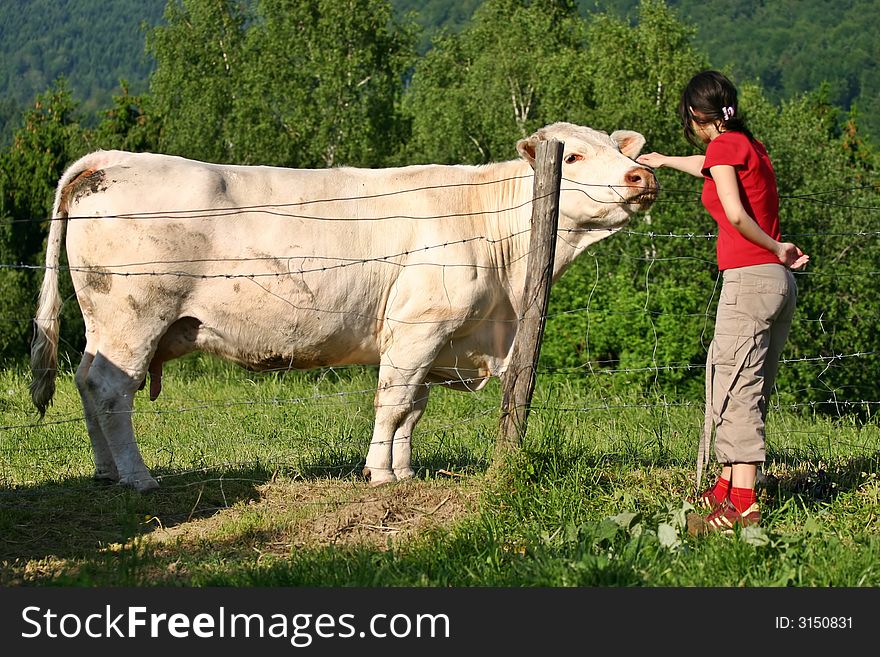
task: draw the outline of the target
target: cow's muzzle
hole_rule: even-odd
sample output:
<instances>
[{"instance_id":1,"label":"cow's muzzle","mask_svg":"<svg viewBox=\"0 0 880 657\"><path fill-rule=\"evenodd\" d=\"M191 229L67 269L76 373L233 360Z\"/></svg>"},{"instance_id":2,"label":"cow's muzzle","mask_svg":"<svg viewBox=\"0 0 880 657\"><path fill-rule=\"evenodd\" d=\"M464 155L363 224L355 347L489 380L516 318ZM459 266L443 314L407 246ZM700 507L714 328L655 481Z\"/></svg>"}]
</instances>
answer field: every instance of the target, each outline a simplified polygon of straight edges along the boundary
<instances>
[{"instance_id":1,"label":"cow's muzzle","mask_svg":"<svg viewBox=\"0 0 880 657\"><path fill-rule=\"evenodd\" d=\"M625 183L627 190L627 203L640 206L641 209L645 209L651 205L657 198L659 190L659 185L653 172L649 168L638 166L628 171L624 177Z\"/></svg>"}]
</instances>

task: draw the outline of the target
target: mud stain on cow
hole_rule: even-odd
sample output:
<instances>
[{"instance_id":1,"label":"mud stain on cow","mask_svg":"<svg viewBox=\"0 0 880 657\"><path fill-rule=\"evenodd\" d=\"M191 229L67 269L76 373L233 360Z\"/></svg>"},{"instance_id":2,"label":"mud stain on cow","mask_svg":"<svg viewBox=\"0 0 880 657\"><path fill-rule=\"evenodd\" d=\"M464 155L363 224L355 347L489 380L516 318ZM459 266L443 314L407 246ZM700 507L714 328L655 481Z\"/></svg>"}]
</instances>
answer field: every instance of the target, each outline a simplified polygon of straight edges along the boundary
<instances>
[{"instance_id":1,"label":"mud stain on cow","mask_svg":"<svg viewBox=\"0 0 880 657\"><path fill-rule=\"evenodd\" d=\"M294 268L292 262L300 258L281 258L262 252L254 252L253 259L260 264L259 269L267 273L277 274L271 277L265 277L259 280L252 280L261 290L278 299L294 306L306 305L311 306L317 302L315 293L304 279L302 272Z\"/></svg>"},{"instance_id":2,"label":"mud stain on cow","mask_svg":"<svg viewBox=\"0 0 880 657\"><path fill-rule=\"evenodd\" d=\"M94 265L83 265L86 272L86 285L93 291L99 294L108 294L112 286L112 272L108 269L102 266Z\"/></svg>"},{"instance_id":3,"label":"mud stain on cow","mask_svg":"<svg viewBox=\"0 0 880 657\"><path fill-rule=\"evenodd\" d=\"M332 362L328 359L320 357L317 353L313 354L302 354L292 355L276 353L258 353L241 348L234 357L235 361L248 370L257 372L299 370L304 370L327 366Z\"/></svg>"},{"instance_id":4,"label":"mud stain on cow","mask_svg":"<svg viewBox=\"0 0 880 657\"><path fill-rule=\"evenodd\" d=\"M166 221L161 224L161 229L144 235L150 242L164 250L170 249L179 250L186 250L193 253L203 253L210 245L210 241L206 233L191 230L187 225L173 221Z\"/></svg>"},{"instance_id":5,"label":"mud stain on cow","mask_svg":"<svg viewBox=\"0 0 880 657\"><path fill-rule=\"evenodd\" d=\"M292 298L304 297L307 304L312 305L316 304L316 298L310 287L303 280L296 278L292 278L288 281L293 287L291 294Z\"/></svg>"},{"instance_id":6,"label":"mud stain on cow","mask_svg":"<svg viewBox=\"0 0 880 657\"><path fill-rule=\"evenodd\" d=\"M107 190L109 185L105 183L105 171L101 169L97 170L93 170L87 169L80 174L67 185L63 193L64 204L77 203L83 198L90 195L99 193Z\"/></svg>"},{"instance_id":7,"label":"mud stain on cow","mask_svg":"<svg viewBox=\"0 0 880 657\"><path fill-rule=\"evenodd\" d=\"M286 260L265 252L255 251L253 254L253 259L264 264L267 270L280 274L289 274L291 272Z\"/></svg>"},{"instance_id":8,"label":"mud stain on cow","mask_svg":"<svg viewBox=\"0 0 880 657\"><path fill-rule=\"evenodd\" d=\"M171 288L159 283L142 292L138 301L141 316L154 316L163 322L169 315L174 313L189 293L187 285ZM130 301L129 305L134 309Z\"/></svg>"}]
</instances>

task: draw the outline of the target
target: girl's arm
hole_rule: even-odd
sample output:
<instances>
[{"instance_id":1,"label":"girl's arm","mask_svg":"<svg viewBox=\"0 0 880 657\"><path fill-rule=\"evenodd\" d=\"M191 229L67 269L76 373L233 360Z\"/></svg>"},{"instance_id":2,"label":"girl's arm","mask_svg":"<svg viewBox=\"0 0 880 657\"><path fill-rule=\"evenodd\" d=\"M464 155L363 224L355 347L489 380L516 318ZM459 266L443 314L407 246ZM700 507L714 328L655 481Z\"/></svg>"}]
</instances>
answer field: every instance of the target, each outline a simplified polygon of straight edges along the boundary
<instances>
[{"instance_id":1,"label":"girl's arm","mask_svg":"<svg viewBox=\"0 0 880 657\"><path fill-rule=\"evenodd\" d=\"M768 235L748 213L742 204L736 172L733 166L727 165L711 166L710 171L726 216L733 227L749 241L762 247L776 255L780 263L792 269L799 269L805 266L809 260L809 256L805 254L795 244L784 242L779 242Z\"/></svg>"},{"instance_id":2,"label":"girl's arm","mask_svg":"<svg viewBox=\"0 0 880 657\"><path fill-rule=\"evenodd\" d=\"M705 155L679 156L668 156L655 152L639 156L636 160L639 163L654 168L666 167L678 170L697 177L703 178L702 169L705 158Z\"/></svg>"}]
</instances>

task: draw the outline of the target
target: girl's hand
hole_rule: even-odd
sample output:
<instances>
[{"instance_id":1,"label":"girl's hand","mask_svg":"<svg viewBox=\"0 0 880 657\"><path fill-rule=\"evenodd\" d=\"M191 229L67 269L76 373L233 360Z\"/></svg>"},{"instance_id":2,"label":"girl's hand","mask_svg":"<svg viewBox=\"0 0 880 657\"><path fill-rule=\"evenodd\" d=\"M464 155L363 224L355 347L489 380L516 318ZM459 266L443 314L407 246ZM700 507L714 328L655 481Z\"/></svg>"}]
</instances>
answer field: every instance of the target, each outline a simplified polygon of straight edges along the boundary
<instances>
[{"instance_id":1,"label":"girl's hand","mask_svg":"<svg viewBox=\"0 0 880 657\"><path fill-rule=\"evenodd\" d=\"M642 164L655 169L664 166L666 160L666 156L655 152L644 154L635 159L637 163Z\"/></svg>"},{"instance_id":2,"label":"girl's hand","mask_svg":"<svg viewBox=\"0 0 880 657\"><path fill-rule=\"evenodd\" d=\"M798 270L804 268L809 261L810 257L802 252L802 250L792 243L779 243L779 247L777 251L777 256L782 264L794 270Z\"/></svg>"}]
</instances>

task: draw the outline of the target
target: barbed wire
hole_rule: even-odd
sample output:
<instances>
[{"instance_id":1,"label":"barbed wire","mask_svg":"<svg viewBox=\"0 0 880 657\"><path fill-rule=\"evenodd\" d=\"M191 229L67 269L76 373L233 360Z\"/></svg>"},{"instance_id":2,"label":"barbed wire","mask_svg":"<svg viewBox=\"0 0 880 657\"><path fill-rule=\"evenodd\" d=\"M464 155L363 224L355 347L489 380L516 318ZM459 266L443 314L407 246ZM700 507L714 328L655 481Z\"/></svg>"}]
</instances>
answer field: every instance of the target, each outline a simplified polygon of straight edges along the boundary
<instances>
[{"instance_id":1,"label":"barbed wire","mask_svg":"<svg viewBox=\"0 0 880 657\"><path fill-rule=\"evenodd\" d=\"M475 182L460 182L421 186L379 193L356 196L330 197L280 203L262 204L216 208L188 209L124 213L97 217L72 215L57 218L46 216L15 219L7 218L0 219L0 225L10 225L24 223L34 224L62 220L66 221L128 219L209 219L248 214L260 214L289 218L328 221L382 221L398 219L419 220L458 218L481 215L508 213L531 205L534 198L522 203L493 210L481 210L470 212L420 216L401 215L397 214L372 217L338 217L309 214L294 214L281 211L287 208L305 207L322 204L349 203L430 191L489 186L532 179L532 174ZM858 206L850 204L830 202L820 197L834 194L841 195L851 192L872 190L880 193L880 182L797 194L779 194L780 201L806 202L846 209L880 210L880 206ZM588 183L562 177L562 182L577 185L575 189L567 188L562 191L580 191L597 203L612 205L623 205L629 202L618 193L621 199L612 201L595 198L582 188L621 190L633 190L634 185L599 183ZM653 207L671 201L664 196L684 195L693 197L686 202L700 204L700 191L695 189L668 189L660 187Z\"/></svg>"},{"instance_id":2,"label":"barbed wire","mask_svg":"<svg viewBox=\"0 0 880 657\"><path fill-rule=\"evenodd\" d=\"M362 258L299 254L278 257L177 259L83 266L59 265L58 270L116 276L172 276L205 279L249 279L308 274L367 265L466 267L494 270L495 266L470 263L426 262L402 263L393 261L407 256L480 241L493 245L528 234L527 229L501 237L476 235L385 255ZM456 219L518 211L532 204L533 199L489 212L477 211L425 216L381 215L351 219L337 216L295 213L288 210L323 204L350 203L427 191L480 186L530 179L532 174L490 181L432 185L363 196L314 199L287 203L226 208L135 213L100 218L173 219L221 219L242 214L276 216L280 218L325 221L363 221ZM121 414L167 416L244 406L275 407L290 405L360 404L377 393L375 387L295 398L192 400L163 399L164 407L153 409L133 408ZM638 367L619 367L621 360L590 361L574 368L540 368L541 375L569 376L573 374L608 375L652 374L705 369L705 363L672 363ZM276 261L322 261L326 264L280 272L225 273L211 274L182 271L129 271L139 267L254 263ZM533 403L531 409L540 412L611 412L626 409L643 409L702 408L702 402L656 400L640 402L614 402L609 399L598 402L567 406ZM780 195L780 202L806 203L875 212L879 206L844 203L838 200L850 192L880 191L880 185L873 184L796 194ZM826 400L773 405L795 411L830 406L844 410L880 408L880 400L837 400L832 390ZM853 352L781 359L782 364L804 363L824 367L879 355L876 351L862 350ZM626 228L613 231L635 239L715 240L715 233L638 230ZM671 313L647 308L629 311L598 310L588 307L562 311L547 318L579 312L612 315L646 314L649 318L660 316L712 318L709 313ZM0 426L0 432L38 430L53 426L85 423L82 413L45 418L37 422ZM654 206L700 203L698 190L661 189ZM577 185L580 192L599 203L620 205L628 201L595 199L589 189L631 190L631 186L582 183L564 178L563 182ZM866 239L880 237L880 231L860 229L849 232L791 234L788 238L824 237ZM160 475L162 480L263 462L227 462ZM89 451L88 441L47 446L15 447L17 452ZM797 275L840 278L878 275L875 271L844 272L808 271ZM665 257L622 257L656 263L690 260L713 265L711 260L689 256ZM485 378L462 377L423 384L426 388L450 385L477 385ZM0 269L37 271L48 269L44 264L0 264ZM463 421L486 420L499 412L492 406ZM47 222L45 218L0 220L0 225ZM560 233L609 232L607 228L560 229ZM307 465L311 468L325 467L337 471L353 470L350 465ZM460 428L461 422L431 429L435 434ZM2 321L31 322L32 318L2 317ZM94 220L99 218L71 216L67 221ZM200 485L216 479L205 479L182 486ZM821 318L801 318L797 321L822 322ZM281 367L267 369L267 373L288 371ZM185 404L177 408L167 407L175 403ZM0 453L9 453L7 447L0 447Z\"/></svg>"},{"instance_id":3,"label":"barbed wire","mask_svg":"<svg viewBox=\"0 0 880 657\"><path fill-rule=\"evenodd\" d=\"M165 408L150 409L136 408L117 411L106 411L106 415L171 415L191 413L212 409L226 409L241 407L319 406L328 401L357 403L376 394L376 387L324 393L307 397L255 399L231 399L225 398L220 400L164 399ZM615 368L602 366L619 361L599 361L576 368L539 368L540 375L569 377L574 374L603 375L657 373L679 370L705 370L705 364L685 363L649 367ZM823 356L779 359L781 364L814 363L826 366L830 363L880 354L880 352L856 352ZM0 426L0 432L27 429L80 422L84 422L85 416L80 413L13 425ZM407 384L386 384L382 389L407 388L442 388L451 385L470 384L476 387L488 377L459 377L445 380L425 382L415 386ZM880 404L880 401L843 401L830 398L821 402L812 401L787 405L788 408L816 407L831 404L847 408ZM658 406L657 401L612 406L616 408L644 408ZM691 402L658 403L665 407L692 406ZM396 404L382 404L373 407L409 407L409 401ZM263 374L282 373L290 370L279 368L268 370ZM416 371L408 368L392 367L397 370L407 372ZM167 408L174 403L188 404L181 407ZM565 407L552 407L561 410L572 410ZM606 405L600 408L613 408Z\"/></svg>"},{"instance_id":4,"label":"barbed wire","mask_svg":"<svg viewBox=\"0 0 880 657\"><path fill-rule=\"evenodd\" d=\"M494 245L529 234L527 229L501 238L478 235L400 251L384 255L359 258L350 258L339 255L327 255L303 253L281 254L274 256L234 257L228 256L208 258L146 260L127 263L96 263L88 265L54 265L19 263L0 263L0 270L23 270L36 271L53 270L86 273L95 276L116 276L123 277L164 276L199 279L238 279L275 278L325 272L370 264L385 264L400 268L415 267L465 268L483 270L506 270L511 264L527 259L529 251L502 264L482 264L471 260L466 262L416 261L396 262L395 260L442 249L478 242ZM337 263L295 268L289 267L284 271L266 271L210 274L176 270L158 271L124 271L129 268L165 265L191 265L293 262L320 261ZM618 230L614 234L648 238L699 239L713 240L716 235L658 233ZM618 257L636 261L665 262L692 260L713 264L711 260L690 256L637 256L621 253ZM819 271L795 271L794 275L839 277L850 276L877 276L877 271L840 273ZM858 231L851 233L822 233L790 235L785 237L804 236L835 237L880 237L880 231ZM558 233L609 233L609 228L559 229Z\"/></svg>"}]
</instances>

